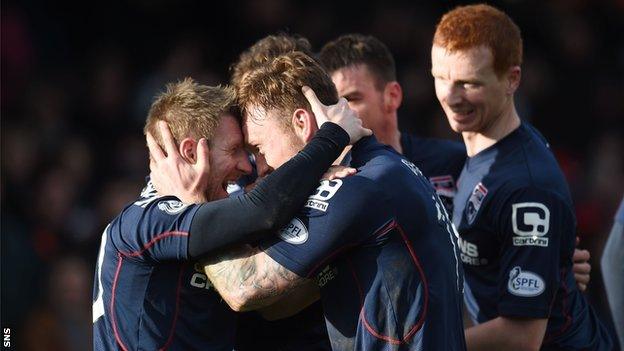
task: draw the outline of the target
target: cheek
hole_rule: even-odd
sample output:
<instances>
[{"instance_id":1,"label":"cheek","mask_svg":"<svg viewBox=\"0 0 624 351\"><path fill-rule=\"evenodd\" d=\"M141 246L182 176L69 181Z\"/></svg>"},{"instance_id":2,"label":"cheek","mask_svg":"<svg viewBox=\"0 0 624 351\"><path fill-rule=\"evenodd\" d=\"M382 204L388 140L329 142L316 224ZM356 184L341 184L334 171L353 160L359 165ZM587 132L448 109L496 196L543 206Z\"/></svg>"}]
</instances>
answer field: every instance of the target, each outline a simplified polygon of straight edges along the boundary
<instances>
[{"instance_id":1,"label":"cheek","mask_svg":"<svg viewBox=\"0 0 624 351\"><path fill-rule=\"evenodd\" d=\"M436 96L439 102L443 105L444 105L445 96L447 95L445 89L445 85L442 83L437 81L436 80L434 84L435 92Z\"/></svg>"},{"instance_id":2,"label":"cheek","mask_svg":"<svg viewBox=\"0 0 624 351\"><path fill-rule=\"evenodd\" d=\"M368 121L368 115L366 107L363 104L359 103L357 104L353 104L353 107L351 107L357 114L358 116L363 122L365 125Z\"/></svg>"},{"instance_id":3,"label":"cheek","mask_svg":"<svg viewBox=\"0 0 624 351\"><path fill-rule=\"evenodd\" d=\"M467 101L472 105L477 108L480 108L487 107L488 96L488 92L482 89L477 90L473 91L468 91L465 96Z\"/></svg>"}]
</instances>

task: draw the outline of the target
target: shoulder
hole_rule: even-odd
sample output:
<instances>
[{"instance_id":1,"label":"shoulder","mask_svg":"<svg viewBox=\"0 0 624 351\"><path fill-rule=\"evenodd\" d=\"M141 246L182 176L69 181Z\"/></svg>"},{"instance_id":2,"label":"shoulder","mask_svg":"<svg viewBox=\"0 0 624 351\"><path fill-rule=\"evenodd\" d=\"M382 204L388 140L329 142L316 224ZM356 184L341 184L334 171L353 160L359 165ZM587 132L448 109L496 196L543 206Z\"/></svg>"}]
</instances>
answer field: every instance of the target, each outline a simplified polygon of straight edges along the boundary
<instances>
[{"instance_id":1,"label":"shoulder","mask_svg":"<svg viewBox=\"0 0 624 351\"><path fill-rule=\"evenodd\" d=\"M462 142L451 140L436 138L427 138L419 137L415 135L406 133L402 133L401 136L402 146L409 148L411 152L415 152L420 153L427 152L444 154L466 156L466 151L465 147Z\"/></svg>"},{"instance_id":2,"label":"shoulder","mask_svg":"<svg viewBox=\"0 0 624 351\"><path fill-rule=\"evenodd\" d=\"M171 196L158 196L154 192L148 196L141 196L134 202L125 207L119 215L110 223L110 237L112 242L119 251L127 252L141 250L151 242L165 236L188 236L192 218L199 206L194 204L188 205L181 202L178 198Z\"/></svg>"},{"instance_id":3,"label":"shoulder","mask_svg":"<svg viewBox=\"0 0 624 351\"><path fill-rule=\"evenodd\" d=\"M303 208L300 212L301 216L309 218L317 218L324 221L341 220L361 215L375 209L382 211L374 204L383 201L384 195L375 182L360 173L355 175L340 179L328 180L322 180L319 186L306 201Z\"/></svg>"},{"instance_id":4,"label":"shoulder","mask_svg":"<svg viewBox=\"0 0 624 351\"><path fill-rule=\"evenodd\" d=\"M428 138L421 138L411 135L403 135L402 140L403 152L406 158L415 163L428 177L445 175L450 174L456 177L461 171L467 156L465 147L463 143L451 140Z\"/></svg>"},{"instance_id":5,"label":"shoulder","mask_svg":"<svg viewBox=\"0 0 624 351\"><path fill-rule=\"evenodd\" d=\"M514 214L530 212L536 212L543 213L547 215L554 211L561 212L568 212L573 216L573 205L569 199L553 189L543 187L532 184L516 184L510 183L498 189L493 195L493 199L495 204L500 207L500 211L506 212L510 211Z\"/></svg>"},{"instance_id":6,"label":"shoulder","mask_svg":"<svg viewBox=\"0 0 624 351\"><path fill-rule=\"evenodd\" d=\"M308 199L312 199L326 201L333 203L345 205L359 199L371 197L380 193L379 188L370 178L360 171L356 174L345 178L330 180L322 180L316 190Z\"/></svg>"}]
</instances>

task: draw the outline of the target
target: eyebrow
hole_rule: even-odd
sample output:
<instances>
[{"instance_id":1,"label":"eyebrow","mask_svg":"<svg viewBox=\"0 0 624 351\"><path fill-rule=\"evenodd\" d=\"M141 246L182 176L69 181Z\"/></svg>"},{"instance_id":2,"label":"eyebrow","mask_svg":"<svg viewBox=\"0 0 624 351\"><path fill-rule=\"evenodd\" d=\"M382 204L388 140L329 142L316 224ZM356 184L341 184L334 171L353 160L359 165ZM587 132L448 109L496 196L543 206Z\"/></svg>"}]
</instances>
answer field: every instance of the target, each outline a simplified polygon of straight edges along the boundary
<instances>
[{"instance_id":1,"label":"eyebrow","mask_svg":"<svg viewBox=\"0 0 624 351\"><path fill-rule=\"evenodd\" d=\"M343 97L359 95L362 95L362 93L357 89L352 89L354 90L350 90L346 93L340 95Z\"/></svg>"}]
</instances>

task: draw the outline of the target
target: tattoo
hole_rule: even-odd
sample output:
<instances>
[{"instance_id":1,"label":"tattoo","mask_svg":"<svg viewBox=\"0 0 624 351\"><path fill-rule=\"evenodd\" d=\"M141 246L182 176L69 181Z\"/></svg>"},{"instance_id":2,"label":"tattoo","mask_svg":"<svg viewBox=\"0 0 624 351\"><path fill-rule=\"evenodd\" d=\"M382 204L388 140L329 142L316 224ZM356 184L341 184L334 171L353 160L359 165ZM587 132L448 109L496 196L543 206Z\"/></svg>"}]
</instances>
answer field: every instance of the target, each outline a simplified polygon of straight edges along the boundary
<instances>
[{"instance_id":1,"label":"tattoo","mask_svg":"<svg viewBox=\"0 0 624 351\"><path fill-rule=\"evenodd\" d=\"M261 250L246 246L238 250L228 252L220 255L203 264L206 274L220 294L229 303L233 301L238 305L240 310L252 310L272 304L281 296L304 283L306 280L277 263Z\"/></svg>"}]
</instances>

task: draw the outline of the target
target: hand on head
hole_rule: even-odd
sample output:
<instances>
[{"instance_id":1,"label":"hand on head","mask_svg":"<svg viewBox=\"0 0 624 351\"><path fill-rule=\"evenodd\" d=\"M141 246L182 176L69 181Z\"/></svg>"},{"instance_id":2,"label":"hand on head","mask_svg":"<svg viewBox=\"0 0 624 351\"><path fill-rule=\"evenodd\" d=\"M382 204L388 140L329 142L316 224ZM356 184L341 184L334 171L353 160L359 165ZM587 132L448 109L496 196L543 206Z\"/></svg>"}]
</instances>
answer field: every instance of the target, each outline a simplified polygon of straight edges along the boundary
<instances>
[{"instance_id":1,"label":"hand on head","mask_svg":"<svg viewBox=\"0 0 624 351\"><path fill-rule=\"evenodd\" d=\"M363 137L372 135L372 130L362 127L362 122L355 111L350 108L346 99L340 98L336 104L327 106L320 102L314 92L310 87L305 86L301 88L304 95L310 104L319 128L327 121L337 124L349 134L350 140L349 144L353 144Z\"/></svg>"},{"instance_id":2,"label":"hand on head","mask_svg":"<svg viewBox=\"0 0 624 351\"><path fill-rule=\"evenodd\" d=\"M147 143L150 155L150 176L152 183L160 195L173 195L179 198L183 203L198 203L207 201L205 191L207 188L209 161L209 152L207 142L205 138L201 138L197 143L197 154L195 164L190 162L180 155L173 137L166 122L159 120L158 125L166 152L164 152L150 133L146 132Z\"/></svg>"}]
</instances>

